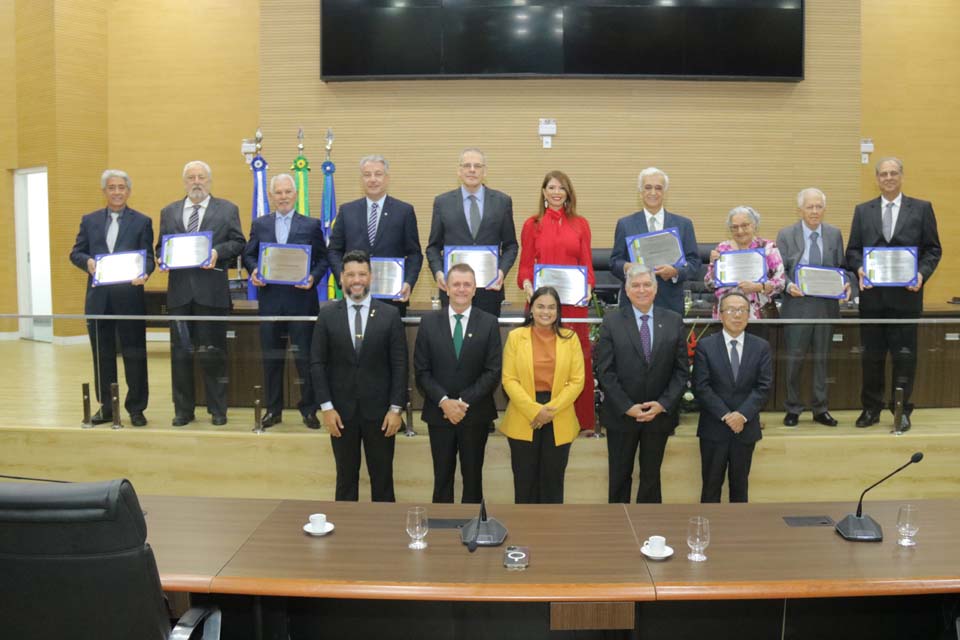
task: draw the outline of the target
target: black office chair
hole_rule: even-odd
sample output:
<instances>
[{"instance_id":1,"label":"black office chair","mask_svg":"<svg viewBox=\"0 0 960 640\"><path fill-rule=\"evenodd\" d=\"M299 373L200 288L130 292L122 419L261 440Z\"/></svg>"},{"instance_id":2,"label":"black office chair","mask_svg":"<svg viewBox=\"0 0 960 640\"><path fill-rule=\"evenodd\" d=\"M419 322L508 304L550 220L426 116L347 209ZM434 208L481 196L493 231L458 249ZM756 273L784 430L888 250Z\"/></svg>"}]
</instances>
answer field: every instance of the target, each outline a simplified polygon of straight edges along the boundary
<instances>
[{"instance_id":1,"label":"black office chair","mask_svg":"<svg viewBox=\"0 0 960 640\"><path fill-rule=\"evenodd\" d=\"M5 638L28 638L32 640L90 639L145 640L188 639L195 627L204 621L203 639L219 638L220 618L219 610L189 610L173 631L153 552L146 542L146 524L137 496L130 482L123 480L91 483L0 483L0 635Z\"/></svg>"}]
</instances>

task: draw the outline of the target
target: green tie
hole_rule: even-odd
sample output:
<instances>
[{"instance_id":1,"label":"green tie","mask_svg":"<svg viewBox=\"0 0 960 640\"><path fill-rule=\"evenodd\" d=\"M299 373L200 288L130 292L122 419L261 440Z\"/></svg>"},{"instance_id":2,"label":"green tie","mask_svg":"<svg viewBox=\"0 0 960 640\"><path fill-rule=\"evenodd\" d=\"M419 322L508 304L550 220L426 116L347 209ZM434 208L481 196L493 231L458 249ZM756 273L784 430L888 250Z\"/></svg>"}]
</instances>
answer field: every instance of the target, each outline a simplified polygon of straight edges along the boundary
<instances>
[{"instance_id":1,"label":"green tie","mask_svg":"<svg viewBox=\"0 0 960 640\"><path fill-rule=\"evenodd\" d=\"M456 323L454 331L453 340L456 355L459 359L463 343L463 328L461 322L463 315L461 314L455 314Z\"/></svg>"}]
</instances>

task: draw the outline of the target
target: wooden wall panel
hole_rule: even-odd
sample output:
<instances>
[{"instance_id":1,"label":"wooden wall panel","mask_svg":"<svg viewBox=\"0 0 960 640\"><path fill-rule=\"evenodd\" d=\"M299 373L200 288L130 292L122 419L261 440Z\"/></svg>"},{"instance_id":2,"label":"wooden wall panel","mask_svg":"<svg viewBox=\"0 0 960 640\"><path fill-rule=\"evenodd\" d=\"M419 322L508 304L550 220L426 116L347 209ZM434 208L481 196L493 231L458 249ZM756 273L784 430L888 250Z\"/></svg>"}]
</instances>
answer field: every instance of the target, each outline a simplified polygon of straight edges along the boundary
<instances>
[{"instance_id":1,"label":"wooden wall panel","mask_svg":"<svg viewBox=\"0 0 960 640\"><path fill-rule=\"evenodd\" d=\"M0 225L9 230L0 240L0 255L15 256L14 212L13 203L13 170L16 166L17 150L16 51L16 13L14 0L0 0L0 84L4 89L0 94ZM0 264L0 290L8 294L0 298L0 313L17 313L17 286L15 261L9 259ZM17 331L17 322L11 320L0 320L0 333Z\"/></svg>"}]
</instances>

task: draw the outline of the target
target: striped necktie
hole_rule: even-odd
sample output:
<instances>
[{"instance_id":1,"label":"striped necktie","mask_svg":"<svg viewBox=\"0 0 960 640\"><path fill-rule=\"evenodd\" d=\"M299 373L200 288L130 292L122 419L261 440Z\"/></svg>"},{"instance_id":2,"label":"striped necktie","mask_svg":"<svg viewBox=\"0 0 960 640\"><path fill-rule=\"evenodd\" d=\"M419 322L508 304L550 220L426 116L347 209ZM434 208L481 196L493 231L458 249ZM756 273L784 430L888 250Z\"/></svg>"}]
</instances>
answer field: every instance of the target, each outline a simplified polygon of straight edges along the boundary
<instances>
[{"instance_id":1,"label":"striped necktie","mask_svg":"<svg viewBox=\"0 0 960 640\"><path fill-rule=\"evenodd\" d=\"M375 202L371 204L369 217L368 220L368 237L371 248L372 248L376 237L378 222L378 203Z\"/></svg>"}]
</instances>

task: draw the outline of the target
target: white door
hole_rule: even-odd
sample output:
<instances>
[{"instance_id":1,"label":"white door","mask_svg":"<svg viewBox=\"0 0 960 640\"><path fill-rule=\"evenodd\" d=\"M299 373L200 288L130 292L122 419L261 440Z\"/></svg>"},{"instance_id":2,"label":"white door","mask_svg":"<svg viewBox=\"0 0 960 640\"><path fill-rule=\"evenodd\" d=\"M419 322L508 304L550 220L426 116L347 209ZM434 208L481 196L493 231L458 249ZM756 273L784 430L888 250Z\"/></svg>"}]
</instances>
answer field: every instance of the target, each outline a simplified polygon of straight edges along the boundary
<instances>
[{"instance_id":1,"label":"white door","mask_svg":"<svg viewBox=\"0 0 960 640\"><path fill-rule=\"evenodd\" d=\"M34 318L21 317L19 324L20 338L48 342L53 341L52 308L47 170L44 166L14 171L18 300L18 313L22 316L43 316Z\"/></svg>"}]
</instances>

